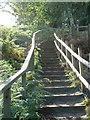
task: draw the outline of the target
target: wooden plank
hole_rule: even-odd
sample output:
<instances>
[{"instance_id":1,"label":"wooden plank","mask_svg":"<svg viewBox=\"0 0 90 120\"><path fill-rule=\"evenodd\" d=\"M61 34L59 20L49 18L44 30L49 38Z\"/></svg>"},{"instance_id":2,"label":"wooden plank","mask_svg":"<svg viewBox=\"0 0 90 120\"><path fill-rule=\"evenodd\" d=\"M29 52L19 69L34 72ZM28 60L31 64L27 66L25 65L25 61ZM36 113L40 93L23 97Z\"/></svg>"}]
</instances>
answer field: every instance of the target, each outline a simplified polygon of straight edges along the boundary
<instances>
[{"instance_id":1,"label":"wooden plank","mask_svg":"<svg viewBox=\"0 0 90 120\"><path fill-rule=\"evenodd\" d=\"M34 45L30 50L27 57L26 58L24 63L21 69L22 70L28 70L29 69L31 60L33 55L34 47Z\"/></svg>"},{"instance_id":2,"label":"wooden plank","mask_svg":"<svg viewBox=\"0 0 90 120\"><path fill-rule=\"evenodd\" d=\"M64 51L64 48L62 44L61 45L61 50ZM64 59L61 53L61 59L64 63ZM61 40L62 40L62 39L61 38ZM59 41L58 40L58 42L59 42Z\"/></svg>"},{"instance_id":3,"label":"wooden plank","mask_svg":"<svg viewBox=\"0 0 90 120\"><path fill-rule=\"evenodd\" d=\"M65 49L65 52L68 59L69 59L69 51L68 53L67 49ZM66 66L68 70L69 68L69 66L66 60ZM65 41L66 45L68 45L68 41Z\"/></svg>"},{"instance_id":4,"label":"wooden plank","mask_svg":"<svg viewBox=\"0 0 90 120\"><path fill-rule=\"evenodd\" d=\"M61 40L59 39L55 33L54 34L54 35L56 39L57 40L70 52L73 56L81 62L86 66L89 68L90 68L90 62L87 61L78 55L69 47Z\"/></svg>"},{"instance_id":5,"label":"wooden plank","mask_svg":"<svg viewBox=\"0 0 90 120\"><path fill-rule=\"evenodd\" d=\"M35 46L35 35L42 30L39 30L33 34L32 41L32 46L27 56L23 65L21 69L25 69L26 70L27 69L28 70L29 65L30 67L30 62L32 61L30 61L33 55L34 50Z\"/></svg>"},{"instance_id":6,"label":"wooden plank","mask_svg":"<svg viewBox=\"0 0 90 120\"><path fill-rule=\"evenodd\" d=\"M83 65L79 60L79 72L81 76L84 76L84 72ZM78 55L82 57L82 49L81 51L79 47L78 49ZM83 83L81 83L81 87L82 93L84 91L84 87Z\"/></svg>"},{"instance_id":7,"label":"wooden plank","mask_svg":"<svg viewBox=\"0 0 90 120\"><path fill-rule=\"evenodd\" d=\"M83 76L84 73L83 69L83 65L79 60L79 71L82 76ZM78 49L78 55L82 57L82 49L81 51L79 47Z\"/></svg>"},{"instance_id":8,"label":"wooden plank","mask_svg":"<svg viewBox=\"0 0 90 120\"><path fill-rule=\"evenodd\" d=\"M71 58L73 66L76 68L77 66L76 67L75 56L74 58L72 54L71 53ZM74 46L75 45L71 44L71 48L74 52Z\"/></svg>"},{"instance_id":9,"label":"wooden plank","mask_svg":"<svg viewBox=\"0 0 90 120\"><path fill-rule=\"evenodd\" d=\"M24 87L25 89L26 85L26 74L25 72L22 76L22 87Z\"/></svg>"},{"instance_id":10,"label":"wooden plank","mask_svg":"<svg viewBox=\"0 0 90 120\"><path fill-rule=\"evenodd\" d=\"M6 119L11 118L11 89L9 87L5 92L4 90L3 103L3 118L8 118Z\"/></svg>"},{"instance_id":11,"label":"wooden plank","mask_svg":"<svg viewBox=\"0 0 90 120\"><path fill-rule=\"evenodd\" d=\"M55 40L54 42L56 47L63 56L64 58L68 63L73 71L74 71L77 76L85 86L90 92L90 84L85 80L87 79L84 79L73 65L71 62L62 51L58 46Z\"/></svg>"}]
</instances>

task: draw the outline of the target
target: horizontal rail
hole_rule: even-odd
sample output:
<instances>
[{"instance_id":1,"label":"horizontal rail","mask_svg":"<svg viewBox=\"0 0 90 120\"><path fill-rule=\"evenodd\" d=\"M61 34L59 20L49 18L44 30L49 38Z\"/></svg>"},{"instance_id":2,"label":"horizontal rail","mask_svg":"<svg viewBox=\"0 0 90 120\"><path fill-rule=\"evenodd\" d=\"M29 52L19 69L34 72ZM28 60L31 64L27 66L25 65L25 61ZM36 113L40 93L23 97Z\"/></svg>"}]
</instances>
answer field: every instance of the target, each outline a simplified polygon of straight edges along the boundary
<instances>
[{"instance_id":1,"label":"horizontal rail","mask_svg":"<svg viewBox=\"0 0 90 120\"><path fill-rule=\"evenodd\" d=\"M30 61L35 47L35 35L39 32L43 30L39 30L33 34L32 41L32 46L29 52L27 58L26 56L25 62L24 62L22 67L21 70L24 70L22 69L27 70L29 65L31 61Z\"/></svg>"},{"instance_id":2,"label":"horizontal rail","mask_svg":"<svg viewBox=\"0 0 90 120\"><path fill-rule=\"evenodd\" d=\"M83 64L89 68L90 68L90 62L87 61L78 55L69 47L61 40L59 39L55 33L54 34L54 35L57 41L58 40L65 48L66 49L77 59Z\"/></svg>"},{"instance_id":3,"label":"horizontal rail","mask_svg":"<svg viewBox=\"0 0 90 120\"><path fill-rule=\"evenodd\" d=\"M73 65L71 62L62 51L58 46L55 40L54 42L56 47L60 53L61 53L64 58L68 63L72 69L76 74L77 76L86 87L90 92L90 85L81 75Z\"/></svg>"}]
</instances>

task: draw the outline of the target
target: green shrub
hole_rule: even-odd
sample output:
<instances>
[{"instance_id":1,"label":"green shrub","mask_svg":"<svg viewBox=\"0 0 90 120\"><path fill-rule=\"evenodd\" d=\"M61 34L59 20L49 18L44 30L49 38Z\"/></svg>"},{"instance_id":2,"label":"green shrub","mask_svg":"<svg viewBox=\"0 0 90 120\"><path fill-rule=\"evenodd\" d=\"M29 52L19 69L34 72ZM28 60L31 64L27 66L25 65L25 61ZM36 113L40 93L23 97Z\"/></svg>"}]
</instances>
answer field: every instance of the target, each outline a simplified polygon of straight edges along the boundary
<instances>
[{"instance_id":1,"label":"green shrub","mask_svg":"<svg viewBox=\"0 0 90 120\"><path fill-rule=\"evenodd\" d=\"M20 69L20 63L19 62L24 60L25 59L25 55L24 52L25 48L20 48L19 46L15 45L15 43L11 41L11 43L9 40L5 40L3 43L2 49L3 57L6 61L7 59L9 63L16 69Z\"/></svg>"},{"instance_id":2,"label":"green shrub","mask_svg":"<svg viewBox=\"0 0 90 120\"><path fill-rule=\"evenodd\" d=\"M15 73L15 70L8 61L2 60L0 60L0 84L7 80L7 79Z\"/></svg>"}]
</instances>

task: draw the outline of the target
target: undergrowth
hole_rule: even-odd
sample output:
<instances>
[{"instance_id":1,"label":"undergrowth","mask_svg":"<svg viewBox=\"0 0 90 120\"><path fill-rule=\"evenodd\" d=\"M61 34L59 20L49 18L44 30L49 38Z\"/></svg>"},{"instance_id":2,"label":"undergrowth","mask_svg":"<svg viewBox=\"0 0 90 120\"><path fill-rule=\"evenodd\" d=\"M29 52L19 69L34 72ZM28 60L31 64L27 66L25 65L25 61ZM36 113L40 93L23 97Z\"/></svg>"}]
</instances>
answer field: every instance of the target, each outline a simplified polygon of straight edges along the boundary
<instances>
[{"instance_id":1,"label":"undergrowth","mask_svg":"<svg viewBox=\"0 0 90 120\"><path fill-rule=\"evenodd\" d=\"M66 74L66 75L71 82L71 86L76 87L80 87L80 83L81 83L79 79L77 77L73 71L69 70L65 70Z\"/></svg>"},{"instance_id":2,"label":"undergrowth","mask_svg":"<svg viewBox=\"0 0 90 120\"><path fill-rule=\"evenodd\" d=\"M45 85L41 82L40 81L41 78L40 73L42 70L42 69L41 65L39 61L39 53L36 49L35 52L35 58L34 67L34 71L31 72L30 70L27 74L27 84L25 90L22 88L20 80L18 80L18 82L13 85L12 92L12 118L15 118L21 120L21 119L24 120L30 119L31 120L37 119L35 120L41 120L41 118L39 114L38 113L38 108L39 108L41 103L42 103L44 99L43 100L43 95L48 94L49 94L49 93L42 89L41 88ZM39 48L38 50L40 50Z\"/></svg>"}]
</instances>

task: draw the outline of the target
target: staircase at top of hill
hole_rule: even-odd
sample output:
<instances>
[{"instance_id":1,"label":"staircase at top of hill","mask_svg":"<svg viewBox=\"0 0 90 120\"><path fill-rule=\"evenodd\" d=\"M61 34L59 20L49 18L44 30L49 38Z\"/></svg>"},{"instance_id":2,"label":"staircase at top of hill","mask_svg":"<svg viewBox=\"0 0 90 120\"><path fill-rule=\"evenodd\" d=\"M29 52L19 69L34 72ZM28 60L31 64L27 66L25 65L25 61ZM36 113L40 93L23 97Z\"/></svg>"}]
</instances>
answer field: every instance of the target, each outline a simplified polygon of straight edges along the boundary
<instances>
[{"instance_id":1,"label":"staircase at top of hill","mask_svg":"<svg viewBox=\"0 0 90 120\"><path fill-rule=\"evenodd\" d=\"M42 77L45 78L49 78L51 81L51 83L43 81L45 85L46 86L42 88L50 93L50 95L45 95L46 102L45 100L44 104L43 102L40 109L39 110L40 115L43 116L42 120L79 120L86 119L85 114L85 106L81 104L82 100L84 100L84 95L80 92L79 88L70 86L71 82L67 79L69 78L65 76L64 67L62 67L60 62L56 53L56 48L55 50L54 42L52 41L49 41L45 42L40 46L42 50L41 51L41 61L43 70Z\"/></svg>"}]
</instances>

